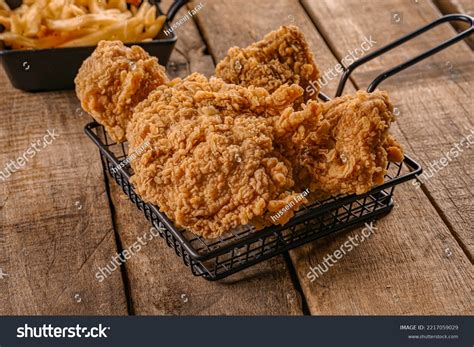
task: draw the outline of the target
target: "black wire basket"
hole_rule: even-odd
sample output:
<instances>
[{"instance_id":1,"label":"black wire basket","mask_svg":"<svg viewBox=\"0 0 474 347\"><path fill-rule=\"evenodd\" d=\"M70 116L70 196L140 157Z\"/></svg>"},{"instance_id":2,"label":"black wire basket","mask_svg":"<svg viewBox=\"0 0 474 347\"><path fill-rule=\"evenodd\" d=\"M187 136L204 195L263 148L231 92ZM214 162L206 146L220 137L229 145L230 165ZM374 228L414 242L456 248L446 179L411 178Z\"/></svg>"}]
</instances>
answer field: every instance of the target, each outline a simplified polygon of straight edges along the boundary
<instances>
[{"instance_id":1,"label":"black wire basket","mask_svg":"<svg viewBox=\"0 0 474 347\"><path fill-rule=\"evenodd\" d=\"M216 239L209 240L195 235L188 231L177 228L157 206L143 202L129 182L132 172L130 165L121 165L128 155L128 143L116 143L110 139L102 126L95 122L86 125L85 132L99 148L104 166L123 191L159 232L161 236L190 269L194 275L203 277L208 280L218 280L265 260L332 233L353 228L365 222L379 218L390 212L393 207L393 193L396 185L415 178L422 170L419 164L406 154L402 163L389 163L384 183L375 187L367 194L335 197L302 207L289 222L282 226L273 226L260 230L247 226L236 229ZM340 95L351 72L358 66L382 54L439 24L453 20L459 20L471 23L471 28L434 48L378 76L368 88L369 93L383 80L471 34L473 18L463 15L450 15L441 18L357 61L346 68L339 84L337 95ZM324 101L330 100L325 94L320 93L319 98Z\"/></svg>"}]
</instances>

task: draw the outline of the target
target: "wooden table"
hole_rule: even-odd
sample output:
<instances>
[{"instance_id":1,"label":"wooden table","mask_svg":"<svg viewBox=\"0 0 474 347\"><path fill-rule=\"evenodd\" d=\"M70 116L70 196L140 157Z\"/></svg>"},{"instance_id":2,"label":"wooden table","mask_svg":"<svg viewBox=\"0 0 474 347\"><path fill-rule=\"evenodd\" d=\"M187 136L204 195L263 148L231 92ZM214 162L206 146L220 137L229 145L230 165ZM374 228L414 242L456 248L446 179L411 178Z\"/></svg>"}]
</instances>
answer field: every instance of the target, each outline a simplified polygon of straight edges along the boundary
<instances>
[{"instance_id":1,"label":"wooden table","mask_svg":"<svg viewBox=\"0 0 474 347\"><path fill-rule=\"evenodd\" d=\"M467 149L418 189L408 182L395 190L396 208L386 217L378 221L376 234L343 258L326 273L311 284L305 274L341 245L349 235L360 233L360 229L314 242L262 263L219 282L209 282L193 276L161 239L156 238L102 283L95 278L97 269L109 263L112 256L134 243L150 226L112 180L104 174L98 150L83 133L83 126L91 120L81 111L73 91L27 94L13 89L4 72L0 69L0 168L21 155L35 141L54 129L59 136L0 185L0 314L5 315L128 315L234 315L453 314L473 314L474 150ZM332 68L368 36L375 40L374 49L429 22L464 2L450 0L450 6L439 6L443 1L412 0L370 1L348 0L279 0L272 1L209 0L197 16L177 29L179 41L168 66L169 76L184 76L197 70L209 76L230 46L246 46L282 24L294 24L304 30L322 72ZM427 167L473 131L473 54L467 43L461 42L383 83L400 113L392 130L411 156ZM364 89L373 78L385 69L414 55L453 35L456 30L447 24L355 71L345 92ZM336 77L322 89L330 95L335 95ZM175 19L186 15L183 8Z\"/></svg>"}]
</instances>

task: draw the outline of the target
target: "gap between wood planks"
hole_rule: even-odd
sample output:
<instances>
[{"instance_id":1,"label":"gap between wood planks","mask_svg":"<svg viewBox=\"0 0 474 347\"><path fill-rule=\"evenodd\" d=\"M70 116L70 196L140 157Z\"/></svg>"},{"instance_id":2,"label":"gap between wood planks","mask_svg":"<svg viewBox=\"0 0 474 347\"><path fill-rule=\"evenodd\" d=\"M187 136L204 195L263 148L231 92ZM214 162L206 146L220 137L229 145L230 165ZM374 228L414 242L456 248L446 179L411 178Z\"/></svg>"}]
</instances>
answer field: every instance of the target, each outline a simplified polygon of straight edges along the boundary
<instances>
[{"instance_id":1,"label":"gap between wood planks","mask_svg":"<svg viewBox=\"0 0 474 347\"><path fill-rule=\"evenodd\" d=\"M462 241L454 230L454 228L452 224L442 209L424 185L420 185L422 190L427 197L430 202L433 206L438 214L449 230L451 234L454 238L468 259L470 260L471 264L474 264L473 258L470 253L466 246Z\"/></svg>"},{"instance_id":2,"label":"gap between wood planks","mask_svg":"<svg viewBox=\"0 0 474 347\"><path fill-rule=\"evenodd\" d=\"M422 190L432 205L443 222L449 230L455 240L471 263L474 264L473 258L466 245L462 241L456 232L452 224L439 204L429 191L425 185L421 185ZM328 34L324 28L314 16L312 16L303 2L302 7L310 19L313 23L315 28L321 36L329 49L340 64L342 58L335 47ZM433 0L434 7L437 7L440 12L444 14L453 13L455 7L450 7L450 11L445 8L446 7L440 8L440 0ZM356 81L352 74L351 74L346 84L346 88L350 81L357 90L362 89ZM465 27L454 26L451 22L450 25L459 32L466 29ZM456 43L458 44L465 44L470 46L470 42L466 39L461 42ZM405 138L406 134L400 129Z\"/></svg>"},{"instance_id":3,"label":"gap between wood planks","mask_svg":"<svg viewBox=\"0 0 474 347\"><path fill-rule=\"evenodd\" d=\"M311 316L311 314L307 300L298 278L298 275L290 256L288 252L286 250L283 254L283 256L287 265L289 273L290 273L291 279L295 290L300 294L302 302L302 307L303 315L307 316Z\"/></svg>"},{"instance_id":4,"label":"gap between wood planks","mask_svg":"<svg viewBox=\"0 0 474 347\"><path fill-rule=\"evenodd\" d=\"M466 14L470 16L474 16L474 2L471 0L432 0L434 5L438 8L441 13L446 14L450 14L459 13ZM461 32L469 28L469 24L462 22L450 22L451 25L457 32ZM471 50L474 50L474 37L470 36L465 39L465 42L470 46Z\"/></svg>"},{"instance_id":5,"label":"gap between wood planks","mask_svg":"<svg viewBox=\"0 0 474 347\"><path fill-rule=\"evenodd\" d=\"M109 204L110 212L112 221L112 225L116 242L116 246L117 254L121 254L124 250L120 236L117 229L116 222L116 210L112 200L110 188L111 183L105 163L101 155L101 161L103 169L104 175L104 179L106 190L107 199ZM126 267L124 262L120 262L120 268L121 276L123 283L127 306L127 311L129 315L134 315L134 310L133 301L131 295L131 290L129 278ZM112 184L116 184L116 182L112 182Z\"/></svg>"}]
</instances>

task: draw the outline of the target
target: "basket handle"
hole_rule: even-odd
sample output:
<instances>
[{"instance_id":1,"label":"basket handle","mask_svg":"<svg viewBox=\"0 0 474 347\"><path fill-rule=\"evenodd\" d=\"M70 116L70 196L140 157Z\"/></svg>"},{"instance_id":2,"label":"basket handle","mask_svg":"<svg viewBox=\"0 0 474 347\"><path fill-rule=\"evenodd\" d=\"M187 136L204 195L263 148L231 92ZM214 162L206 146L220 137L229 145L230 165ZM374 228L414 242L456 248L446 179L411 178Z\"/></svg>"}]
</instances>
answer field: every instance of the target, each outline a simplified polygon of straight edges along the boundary
<instances>
[{"instance_id":1,"label":"basket handle","mask_svg":"<svg viewBox=\"0 0 474 347\"><path fill-rule=\"evenodd\" d=\"M415 31L404 36L362 58L357 60L345 68L337 89L336 97L340 96L350 75L357 67L389 51L433 28L445 22L458 21L463 21L471 25L470 27L464 31L421 54L408 60L401 64L392 68L377 76L369 85L367 91L372 92L384 80L430 56L448 47L470 35L474 32L474 18L464 14L451 14L439 18Z\"/></svg>"},{"instance_id":2,"label":"basket handle","mask_svg":"<svg viewBox=\"0 0 474 347\"><path fill-rule=\"evenodd\" d=\"M169 22L171 22L177 13L188 1L189 0L174 0L170 7L169 8L167 14L166 14L168 23Z\"/></svg>"}]
</instances>

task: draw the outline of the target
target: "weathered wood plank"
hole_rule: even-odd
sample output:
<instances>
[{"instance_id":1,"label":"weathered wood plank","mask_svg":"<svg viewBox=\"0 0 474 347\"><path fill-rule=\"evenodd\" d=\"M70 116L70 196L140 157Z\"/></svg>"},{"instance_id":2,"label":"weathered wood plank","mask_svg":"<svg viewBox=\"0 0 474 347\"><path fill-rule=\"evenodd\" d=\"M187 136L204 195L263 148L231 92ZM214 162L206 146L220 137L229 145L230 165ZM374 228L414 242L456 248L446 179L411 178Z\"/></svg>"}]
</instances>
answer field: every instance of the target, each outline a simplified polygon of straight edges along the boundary
<instances>
[{"instance_id":1,"label":"weathered wood plank","mask_svg":"<svg viewBox=\"0 0 474 347\"><path fill-rule=\"evenodd\" d=\"M469 0L433 0L434 3L443 14L461 13L466 14L470 16L474 16L474 2ZM466 30L469 26L467 23L455 22L451 25L459 32ZM474 39L472 36L466 39L466 43L474 50Z\"/></svg>"},{"instance_id":2,"label":"weathered wood plank","mask_svg":"<svg viewBox=\"0 0 474 347\"><path fill-rule=\"evenodd\" d=\"M300 294L295 290L287 266L282 256L259 265L221 282L210 282L192 275L190 269L185 267L183 263L159 236L151 241L125 263L126 271L134 314L141 315L283 315L303 314ZM209 76L214 72L214 67L211 56L203 54L205 46L193 21L188 21L176 30L179 39L168 68L168 74L173 77L179 76L183 77L194 71L198 71ZM110 186L115 212L115 224L120 237L123 249L131 247L138 237L148 233L151 225L126 197L116 183L111 181ZM175 20L181 18L187 9L183 9L177 15ZM208 9L204 8L199 16L205 16Z\"/></svg>"},{"instance_id":3,"label":"weathered wood plank","mask_svg":"<svg viewBox=\"0 0 474 347\"><path fill-rule=\"evenodd\" d=\"M429 176L432 171L436 171L433 177L427 180L424 186L443 218L472 261L474 247L474 208L471 203L474 192L474 169L472 165L474 158L474 152L465 145L456 159L452 156L449 165L441 169L434 161L438 161L457 144L474 131L472 112L472 83L474 76L473 52L464 44L459 43L381 84L381 88L388 90L400 113L398 124L408 145L407 151L422 163ZM362 5L356 1L349 0L331 1L320 1L306 0L308 11L319 25L319 29L333 42L338 42L336 54L341 56L346 49L358 44L353 32L364 32L372 34L377 41L389 42L439 17L439 12L431 2L408 2L401 0L391 1L390 6L373 0ZM454 30L448 25L444 25L405 45L354 71L353 78L361 88L367 86L373 78L385 69L416 55L455 34ZM351 16L345 15L349 8L354 12ZM376 22L369 20L375 17L383 19ZM399 17L399 23L393 20L395 14Z\"/></svg>"},{"instance_id":4,"label":"weathered wood plank","mask_svg":"<svg viewBox=\"0 0 474 347\"><path fill-rule=\"evenodd\" d=\"M96 268L107 263L109 255L115 252L116 247L108 201L105 192L104 179L97 150L83 134L83 126L89 119L76 110L79 106L73 92L26 93L13 89L2 68L0 74L0 92L2 99L0 106L0 171L11 161L15 161L27 151L28 161L20 163L23 167L12 173L4 180L0 177L0 268L8 275L0 280L0 315L85 315L127 315L127 310L122 278L120 272L115 273L107 282L99 283L95 277ZM43 148L43 139L49 130L57 135L57 139L46 138L51 144ZM36 146L40 151L34 150L31 143L37 141Z\"/></svg>"},{"instance_id":5,"label":"weathered wood plank","mask_svg":"<svg viewBox=\"0 0 474 347\"><path fill-rule=\"evenodd\" d=\"M470 300L473 277L472 267L468 258L434 207L429 204L426 196L410 184L406 184L396 190L396 198L399 206L388 216L379 221L377 235L347 255L322 276L312 283L306 276L310 268L321 264L325 255L331 254L345 242L346 238L331 238L320 244L309 245L291 254L300 277L302 287L312 314L460 314L473 313ZM440 72L438 57L408 71L383 85L383 89L388 89L400 112L397 125L392 129L410 154L414 153L418 160L435 152L434 159L441 154L434 144L449 150L451 141L459 140L456 135L469 124L469 114L466 110L466 91L471 76L463 71L464 75L452 81ZM434 9L425 4L416 5L395 1L388 6L380 2L361 3L356 1L308 1L304 2L318 28L334 46L336 55L341 58L346 50L357 46L356 37L363 33L371 34L375 40L387 42L420 26L436 16ZM365 86L385 68L414 55L414 50L419 52L429 47L429 43L419 38L414 49L408 45L390 55L355 72L354 79L359 86ZM468 207L440 205L445 214L460 214L466 228L463 241L467 241L473 229ZM459 190L447 192L462 205L464 197L473 196L469 184L470 177L461 176L457 182ZM466 65L466 46L452 52L451 61L459 68ZM463 166L457 173L469 172L467 155L458 166L454 162L450 164L451 175L456 176L456 167ZM390 21L391 11L398 11L403 18L403 26ZM437 179L449 185L454 182L440 175ZM435 190L448 190L441 185L429 189L430 194ZM425 39L432 42L440 42L440 36ZM382 16L387 19L375 22L369 19ZM354 236L361 233L360 229L348 234ZM459 223L457 227L461 234L463 225ZM439 205L439 195L433 198ZM453 96L453 88L459 94ZM449 115L448 109L456 110ZM455 118L449 122L448 117Z\"/></svg>"},{"instance_id":6,"label":"weathered wood plank","mask_svg":"<svg viewBox=\"0 0 474 347\"><path fill-rule=\"evenodd\" d=\"M471 290L474 278L471 264L447 228L442 222L433 207L429 205L423 192L416 190L409 184L405 184L395 190L395 202L397 206L390 214L377 222L375 233L363 242L357 242L362 236L362 228L343 234L336 235L321 241L309 244L291 253L311 313L317 315L456 315L473 313ZM333 252L342 248L348 253L331 266L333 262L324 258L340 256ZM344 243L351 241L350 236L360 245L350 248ZM313 282L308 274L312 268L319 275Z\"/></svg>"}]
</instances>

